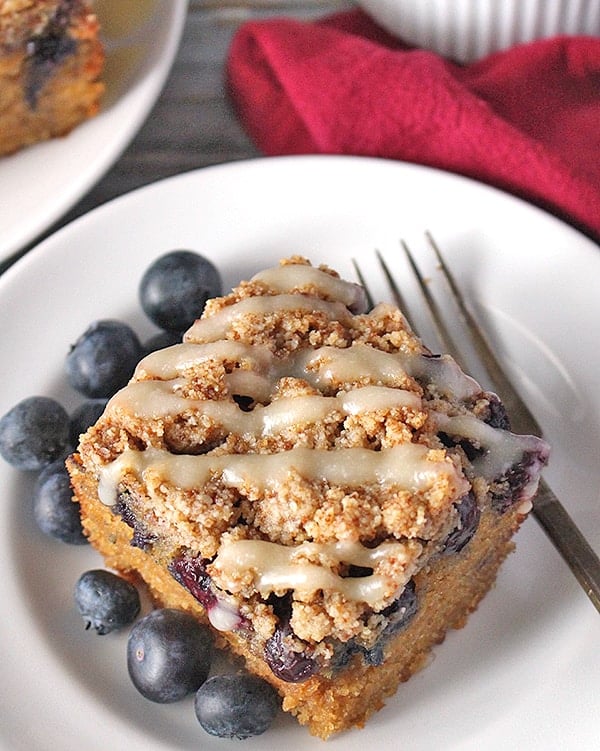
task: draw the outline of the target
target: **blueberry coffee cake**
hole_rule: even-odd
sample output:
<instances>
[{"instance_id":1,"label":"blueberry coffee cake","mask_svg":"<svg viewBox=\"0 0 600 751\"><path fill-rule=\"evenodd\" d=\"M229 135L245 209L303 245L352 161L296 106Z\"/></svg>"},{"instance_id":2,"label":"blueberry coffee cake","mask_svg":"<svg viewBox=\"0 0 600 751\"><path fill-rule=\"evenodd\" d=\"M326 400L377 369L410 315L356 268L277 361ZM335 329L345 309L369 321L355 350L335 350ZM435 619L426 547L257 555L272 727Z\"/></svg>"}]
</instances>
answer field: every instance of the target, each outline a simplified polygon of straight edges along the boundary
<instances>
[{"instance_id":1,"label":"blueberry coffee cake","mask_svg":"<svg viewBox=\"0 0 600 751\"><path fill-rule=\"evenodd\" d=\"M82 121L97 113L104 86L100 79L104 62L104 53L99 37L99 25L90 3L83 0L0 0L0 155L9 154L27 145L66 134Z\"/></svg>"},{"instance_id":2,"label":"blueberry coffee cake","mask_svg":"<svg viewBox=\"0 0 600 751\"><path fill-rule=\"evenodd\" d=\"M413 334L400 310L384 303L367 312L363 288L297 256L240 284L228 295L210 300L181 343L150 354L140 362L130 383L110 400L101 419L83 435L69 466L86 533L111 568L142 577L158 604L188 611L211 624L221 645L244 657L250 671L269 681L281 694L283 707L321 738L363 723L405 681L427 662L428 654L450 628L460 628L494 582L499 566L513 547L512 537L530 510L548 447L539 438L512 434L501 402L462 372L449 356L432 354Z\"/></svg>"}]
</instances>

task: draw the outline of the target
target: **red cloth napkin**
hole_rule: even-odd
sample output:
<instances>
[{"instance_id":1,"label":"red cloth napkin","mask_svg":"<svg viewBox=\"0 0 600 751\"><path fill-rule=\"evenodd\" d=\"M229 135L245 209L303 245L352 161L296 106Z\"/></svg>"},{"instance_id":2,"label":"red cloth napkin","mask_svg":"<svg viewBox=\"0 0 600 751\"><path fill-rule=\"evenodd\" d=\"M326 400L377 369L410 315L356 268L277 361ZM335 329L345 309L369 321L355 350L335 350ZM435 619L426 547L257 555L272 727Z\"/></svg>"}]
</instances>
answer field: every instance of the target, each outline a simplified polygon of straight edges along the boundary
<instances>
[{"instance_id":1,"label":"red cloth napkin","mask_svg":"<svg viewBox=\"0 0 600 751\"><path fill-rule=\"evenodd\" d=\"M404 160L460 173L507 190L558 214L596 238L600 238L600 38L560 37L519 46L463 67L427 51L411 48L382 31L362 11L350 11L310 23L281 18L243 24L231 43L227 64L229 89L240 119L259 149L268 155L319 153L365 155Z\"/></svg>"}]
</instances>

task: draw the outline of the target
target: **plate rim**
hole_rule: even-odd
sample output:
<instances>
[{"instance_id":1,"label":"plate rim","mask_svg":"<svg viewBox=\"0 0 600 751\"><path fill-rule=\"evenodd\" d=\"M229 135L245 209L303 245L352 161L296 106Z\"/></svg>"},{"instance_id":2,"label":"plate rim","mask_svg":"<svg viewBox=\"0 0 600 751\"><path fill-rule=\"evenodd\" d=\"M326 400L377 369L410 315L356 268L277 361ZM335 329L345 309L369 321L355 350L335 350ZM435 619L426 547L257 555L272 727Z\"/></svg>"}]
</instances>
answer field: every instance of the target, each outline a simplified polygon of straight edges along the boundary
<instances>
[{"instance_id":1,"label":"plate rim","mask_svg":"<svg viewBox=\"0 0 600 751\"><path fill-rule=\"evenodd\" d=\"M206 174L252 169L260 169L264 166L282 168L289 164L308 165L312 162L332 165L359 164L377 169L406 169L459 184L511 203L571 233L592 250L600 251L600 244L575 225L549 210L501 188L462 174L427 165L381 157L333 154L301 154L303 155L258 156L197 167L158 179L132 189L90 209L80 216L73 219L36 243L25 253L0 274L0 287L5 276L16 272L30 259L45 251L47 247L60 240L62 233L73 231L80 223L89 221L105 211L112 211L122 203L136 198L141 199L147 194L177 185L182 181L192 181ZM187 6L188 0L174 0Z\"/></svg>"}]
</instances>

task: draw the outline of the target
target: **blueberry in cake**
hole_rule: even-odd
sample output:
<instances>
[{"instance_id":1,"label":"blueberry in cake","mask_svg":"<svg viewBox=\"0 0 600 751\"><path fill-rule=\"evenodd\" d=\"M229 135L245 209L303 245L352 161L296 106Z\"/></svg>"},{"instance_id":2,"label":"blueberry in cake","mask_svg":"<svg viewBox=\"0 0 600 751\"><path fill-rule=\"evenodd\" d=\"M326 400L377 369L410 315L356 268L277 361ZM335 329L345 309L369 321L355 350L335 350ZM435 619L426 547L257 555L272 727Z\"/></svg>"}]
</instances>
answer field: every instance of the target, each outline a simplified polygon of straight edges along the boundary
<instances>
[{"instance_id":1,"label":"blueberry in cake","mask_svg":"<svg viewBox=\"0 0 600 751\"><path fill-rule=\"evenodd\" d=\"M28 145L68 133L78 124L97 113L104 86L100 79L104 63L104 52L99 36L99 25L90 3L82 0L0 0L0 156L12 153Z\"/></svg>"},{"instance_id":2,"label":"blueberry in cake","mask_svg":"<svg viewBox=\"0 0 600 751\"><path fill-rule=\"evenodd\" d=\"M449 356L432 354L413 334L400 310L384 303L367 312L362 288L295 256L241 284L228 295L210 300L181 343L148 355L140 362L130 383L110 400L102 417L83 437L69 466L86 533L111 568L142 576L158 604L187 611L212 625L219 642L245 658L250 671L270 682L283 697L283 707L320 738L365 722L404 681L425 664L430 648L442 641L448 629L461 627L495 580L499 566L513 547L512 537L529 512L549 447L537 437L513 435L501 402L462 372Z\"/></svg>"}]
</instances>

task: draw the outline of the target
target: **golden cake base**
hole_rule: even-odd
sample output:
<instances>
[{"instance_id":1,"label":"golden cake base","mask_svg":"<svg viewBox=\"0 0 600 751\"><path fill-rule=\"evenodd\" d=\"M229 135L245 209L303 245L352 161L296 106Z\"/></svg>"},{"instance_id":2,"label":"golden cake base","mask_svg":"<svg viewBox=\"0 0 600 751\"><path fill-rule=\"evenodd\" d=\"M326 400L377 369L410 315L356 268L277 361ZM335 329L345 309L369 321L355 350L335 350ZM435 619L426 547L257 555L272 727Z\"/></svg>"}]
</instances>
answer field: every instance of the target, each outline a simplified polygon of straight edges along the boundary
<instances>
[{"instance_id":1,"label":"golden cake base","mask_svg":"<svg viewBox=\"0 0 600 751\"><path fill-rule=\"evenodd\" d=\"M493 585L501 564L514 547L512 537L525 517L514 507L501 516L489 510L483 513L476 535L460 553L439 557L428 567L420 571L415 578L419 608L409 625L390 641L385 660L381 666L367 666L357 654L348 666L331 677L317 675L300 684L287 683L276 678L263 660L249 650L247 640L233 632L216 632L218 646L225 646L244 659L250 671L264 678L276 688L282 697L284 710L291 713L316 736L325 739L335 733L355 727L362 727L370 715L383 707L386 699L395 693L399 685L427 664L431 649L443 641L448 630L463 627L469 615ZM76 455L68 462L73 485L81 504L84 529L91 543L104 557L107 566L128 575L139 576L146 584L153 599L158 606L184 609L207 624L204 609L191 594L175 581L168 571L140 549L130 545L132 530L97 499L97 483L84 472Z\"/></svg>"}]
</instances>

